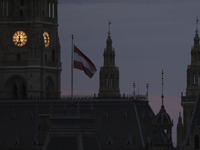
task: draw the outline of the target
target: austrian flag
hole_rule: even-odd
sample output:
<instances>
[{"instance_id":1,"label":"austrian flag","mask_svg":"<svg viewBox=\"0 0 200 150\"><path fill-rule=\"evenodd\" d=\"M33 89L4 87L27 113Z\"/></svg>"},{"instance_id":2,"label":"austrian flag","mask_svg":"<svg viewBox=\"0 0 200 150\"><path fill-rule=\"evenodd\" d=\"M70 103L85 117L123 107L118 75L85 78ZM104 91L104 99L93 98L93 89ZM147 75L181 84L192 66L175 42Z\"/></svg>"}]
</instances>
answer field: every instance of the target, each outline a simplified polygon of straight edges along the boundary
<instances>
[{"instance_id":1,"label":"austrian flag","mask_svg":"<svg viewBox=\"0 0 200 150\"><path fill-rule=\"evenodd\" d=\"M88 77L92 78L92 77L97 70L96 69L96 68L89 58L86 56L74 45L74 68L78 69L83 70Z\"/></svg>"}]
</instances>

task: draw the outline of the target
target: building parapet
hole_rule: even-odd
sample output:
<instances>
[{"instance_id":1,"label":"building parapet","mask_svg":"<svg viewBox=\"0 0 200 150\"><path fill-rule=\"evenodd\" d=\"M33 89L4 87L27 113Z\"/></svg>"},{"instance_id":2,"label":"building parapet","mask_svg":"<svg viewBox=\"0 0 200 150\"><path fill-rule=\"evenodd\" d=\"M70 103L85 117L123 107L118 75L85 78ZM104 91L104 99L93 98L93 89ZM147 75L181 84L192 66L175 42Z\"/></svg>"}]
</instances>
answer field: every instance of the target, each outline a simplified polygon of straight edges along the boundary
<instances>
[{"instance_id":1,"label":"building parapet","mask_svg":"<svg viewBox=\"0 0 200 150\"><path fill-rule=\"evenodd\" d=\"M139 95L134 94L136 95L131 94L124 97L124 98L128 99L139 100L143 100L148 101L148 95L143 95L137 94Z\"/></svg>"},{"instance_id":2,"label":"building parapet","mask_svg":"<svg viewBox=\"0 0 200 150\"><path fill-rule=\"evenodd\" d=\"M131 94L125 95L125 94L121 97L116 99L127 99L139 100L143 100L148 101L148 95L140 95L134 94L136 95ZM74 95L73 98L75 100L79 100L84 99L82 100L89 99L98 99L100 98L96 97L95 93L94 95ZM63 100L71 100L71 96L69 95L62 95L61 98ZM113 99L111 98L109 98L109 99ZM113 98L114 99L115 99L117 98ZM104 99L106 99L105 97Z\"/></svg>"}]
</instances>

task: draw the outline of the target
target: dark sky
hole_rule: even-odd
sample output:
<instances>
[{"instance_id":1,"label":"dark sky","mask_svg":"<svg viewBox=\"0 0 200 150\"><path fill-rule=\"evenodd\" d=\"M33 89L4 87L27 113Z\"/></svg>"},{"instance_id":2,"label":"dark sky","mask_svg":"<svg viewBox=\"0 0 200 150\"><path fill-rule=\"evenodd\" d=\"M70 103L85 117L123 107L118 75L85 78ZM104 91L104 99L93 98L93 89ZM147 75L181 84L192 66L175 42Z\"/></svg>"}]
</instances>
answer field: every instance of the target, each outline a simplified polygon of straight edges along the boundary
<instances>
[{"instance_id":1,"label":"dark sky","mask_svg":"<svg viewBox=\"0 0 200 150\"><path fill-rule=\"evenodd\" d=\"M108 28L108 20L112 21L111 28L111 37L113 41L113 47L116 53L116 64L119 68L120 74L120 93L128 95L133 93L133 82L136 82L136 93L142 94L146 94L146 84L149 83L149 102L155 114L158 113L161 105L161 96L162 92L161 79L161 71L164 70L164 104L167 111L174 121L173 134L173 141L176 142L176 128L179 111L183 112L180 105L181 99L181 91L185 96L186 82L186 71L187 67L190 63L190 52L196 28L196 17L200 17L200 0L172 0L160 1L152 0L150 1L138 0L66 0L59 0L59 35L61 46L62 72L62 95L70 95L71 79L70 75L71 49L71 34L74 34L74 44L87 56L92 60L98 70L92 79L88 78L82 71L74 69L74 95L89 95L98 94L99 86L99 70L103 63L103 53L106 43Z\"/></svg>"}]
</instances>

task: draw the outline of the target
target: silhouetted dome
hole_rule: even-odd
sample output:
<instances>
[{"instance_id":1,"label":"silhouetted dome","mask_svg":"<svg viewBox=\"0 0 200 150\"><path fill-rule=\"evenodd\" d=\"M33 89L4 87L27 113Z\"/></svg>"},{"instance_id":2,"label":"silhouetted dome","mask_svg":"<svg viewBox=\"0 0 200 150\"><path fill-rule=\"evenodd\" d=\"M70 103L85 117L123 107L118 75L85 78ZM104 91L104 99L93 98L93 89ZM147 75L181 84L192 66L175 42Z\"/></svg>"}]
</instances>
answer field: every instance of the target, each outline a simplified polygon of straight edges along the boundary
<instances>
[{"instance_id":1,"label":"silhouetted dome","mask_svg":"<svg viewBox=\"0 0 200 150\"><path fill-rule=\"evenodd\" d=\"M173 124L170 117L166 111L164 107L165 106L161 106L161 108L159 112L155 117L154 122L154 124L164 125L165 124Z\"/></svg>"}]
</instances>

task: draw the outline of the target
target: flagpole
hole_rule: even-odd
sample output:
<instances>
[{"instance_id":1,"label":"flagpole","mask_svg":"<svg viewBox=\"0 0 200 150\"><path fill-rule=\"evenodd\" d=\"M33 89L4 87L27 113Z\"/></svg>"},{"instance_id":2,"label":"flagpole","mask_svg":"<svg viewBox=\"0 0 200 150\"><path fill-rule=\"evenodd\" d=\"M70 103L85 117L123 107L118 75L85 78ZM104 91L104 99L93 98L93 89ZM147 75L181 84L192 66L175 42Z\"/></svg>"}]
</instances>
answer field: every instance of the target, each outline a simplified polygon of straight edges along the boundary
<instances>
[{"instance_id":1,"label":"flagpole","mask_svg":"<svg viewBox=\"0 0 200 150\"><path fill-rule=\"evenodd\" d=\"M72 48L71 55L71 101L73 104L73 75L74 61L74 56L73 58L74 48L73 40L74 38L72 33L72 46L71 50Z\"/></svg>"}]
</instances>

